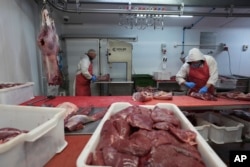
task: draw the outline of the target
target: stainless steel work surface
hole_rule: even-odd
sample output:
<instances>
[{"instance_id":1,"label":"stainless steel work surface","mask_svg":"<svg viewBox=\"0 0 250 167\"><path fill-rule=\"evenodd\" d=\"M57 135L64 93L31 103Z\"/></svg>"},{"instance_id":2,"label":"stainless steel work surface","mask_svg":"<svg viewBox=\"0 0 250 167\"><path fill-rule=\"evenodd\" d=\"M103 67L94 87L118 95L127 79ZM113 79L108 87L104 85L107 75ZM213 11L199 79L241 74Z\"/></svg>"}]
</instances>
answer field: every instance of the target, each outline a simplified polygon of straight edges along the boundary
<instances>
[{"instance_id":1,"label":"stainless steel work surface","mask_svg":"<svg viewBox=\"0 0 250 167\"><path fill-rule=\"evenodd\" d=\"M98 120L97 121L86 124L84 124L84 128L76 131L70 132L65 132L65 135L76 135L89 134L93 134L93 133L99 124L101 120L102 119ZM108 108L102 107L103 108L94 107L90 110L92 111L88 114L91 115L93 114L104 110Z\"/></svg>"}]
</instances>

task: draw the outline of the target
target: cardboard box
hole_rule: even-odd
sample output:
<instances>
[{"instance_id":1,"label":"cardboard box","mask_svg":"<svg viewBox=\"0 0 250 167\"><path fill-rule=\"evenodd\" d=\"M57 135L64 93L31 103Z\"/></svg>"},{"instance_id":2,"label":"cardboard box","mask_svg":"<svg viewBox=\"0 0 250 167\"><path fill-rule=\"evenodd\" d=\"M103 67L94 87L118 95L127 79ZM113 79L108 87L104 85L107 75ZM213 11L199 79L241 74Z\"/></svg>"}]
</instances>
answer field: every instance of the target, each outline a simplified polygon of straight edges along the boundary
<instances>
[{"instance_id":1,"label":"cardboard box","mask_svg":"<svg viewBox=\"0 0 250 167\"><path fill-rule=\"evenodd\" d=\"M20 106L0 104L0 127L3 128L7 127L16 128L22 130L27 130L30 132L21 134L4 143L0 144L0 166L7 167L40 167L45 165L56 153L60 153L67 145L67 142L65 141L64 126L64 115L67 110L60 108L38 107L24 106Z\"/></svg>"},{"instance_id":2,"label":"cardboard box","mask_svg":"<svg viewBox=\"0 0 250 167\"><path fill-rule=\"evenodd\" d=\"M206 166L209 167L227 167L224 163L213 150L207 143L195 128L186 117L179 109L176 105L169 103L160 103L155 105L159 106L161 108L166 108L173 111L176 117L181 121L181 125L183 129L189 129L197 133L196 141L198 145L198 149L201 154L202 157ZM116 103L113 103L110 107L105 115L99 124L95 131L86 145L80 154L77 160L77 167L94 167L90 165L85 164L86 163L89 153L93 152L99 142L100 137L100 133L104 123L108 119L114 114L132 105L130 103L120 102ZM143 105L141 106L153 109L156 106L152 105Z\"/></svg>"},{"instance_id":3,"label":"cardboard box","mask_svg":"<svg viewBox=\"0 0 250 167\"><path fill-rule=\"evenodd\" d=\"M11 104L15 105L20 104L33 98L34 98L34 89L33 91L34 83L32 82L26 82L28 83L23 83L20 85L15 86L7 88L4 88L0 89L0 104ZM8 84L6 83L1 83L4 84Z\"/></svg>"}]
</instances>

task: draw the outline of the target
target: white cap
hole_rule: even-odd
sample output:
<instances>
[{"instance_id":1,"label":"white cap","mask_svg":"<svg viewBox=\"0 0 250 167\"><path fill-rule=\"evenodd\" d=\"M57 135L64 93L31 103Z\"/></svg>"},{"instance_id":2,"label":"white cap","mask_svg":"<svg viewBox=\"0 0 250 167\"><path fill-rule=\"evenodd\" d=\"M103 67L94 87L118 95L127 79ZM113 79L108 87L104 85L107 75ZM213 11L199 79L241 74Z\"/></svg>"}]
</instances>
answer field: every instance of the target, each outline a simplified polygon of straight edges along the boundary
<instances>
[{"instance_id":1,"label":"white cap","mask_svg":"<svg viewBox=\"0 0 250 167\"><path fill-rule=\"evenodd\" d=\"M187 63L201 60L205 60L204 54L198 49L196 48L194 48L190 50L188 56L186 57L186 61Z\"/></svg>"}]
</instances>

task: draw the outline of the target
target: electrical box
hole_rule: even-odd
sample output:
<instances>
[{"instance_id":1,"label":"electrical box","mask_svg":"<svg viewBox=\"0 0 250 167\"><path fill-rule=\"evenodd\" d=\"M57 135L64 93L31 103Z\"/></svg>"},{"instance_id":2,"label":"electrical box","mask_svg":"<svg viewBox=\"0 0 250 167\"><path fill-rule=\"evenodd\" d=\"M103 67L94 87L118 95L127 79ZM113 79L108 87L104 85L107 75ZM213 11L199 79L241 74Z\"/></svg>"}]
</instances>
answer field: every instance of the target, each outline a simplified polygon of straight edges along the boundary
<instances>
[{"instance_id":1,"label":"electrical box","mask_svg":"<svg viewBox=\"0 0 250 167\"><path fill-rule=\"evenodd\" d=\"M166 55L167 51L166 44L161 44L161 51L163 56Z\"/></svg>"},{"instance_id":2,"label":"electrical box","mask_svg":"<svg viewBox=\"0 0 250 167\"><path fill-rule=\"evenodd\" d=\"M166 69L166 64L167 66L166 62L167 64L167 55L166 57L167 52L167 48L165 43L162 43L161 46L162 62L162 68L165 69Z\"/></svg>"},{"instance_id":3,"label":"electrical box","mask_svg":"<svg viewBox=\"0 0 250 167\"><path fill-rule=\"evenodd\" d=\"M247 51L248 47L248 45L243 45L242 47L242 51Z\"/></svg>"}]
</instances>

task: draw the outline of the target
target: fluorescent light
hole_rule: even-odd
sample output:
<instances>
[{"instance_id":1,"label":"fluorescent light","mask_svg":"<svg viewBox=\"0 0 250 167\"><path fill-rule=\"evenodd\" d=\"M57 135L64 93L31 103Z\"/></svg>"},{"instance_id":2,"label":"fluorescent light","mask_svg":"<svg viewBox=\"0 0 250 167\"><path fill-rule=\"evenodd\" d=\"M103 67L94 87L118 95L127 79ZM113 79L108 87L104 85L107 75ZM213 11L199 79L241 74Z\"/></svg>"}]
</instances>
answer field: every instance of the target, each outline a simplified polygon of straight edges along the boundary
<instances>
[{"instance_id":1,"label":"fluorescent light","mask_svg":"<svg viewBox=\"0 0 250 167\"><path fill-rule=\"evenodd\" d=\"M188 15L167 15L167 17L174 17L187 18L192 18L194 16Z\"/></svg>"}]
</instances>

